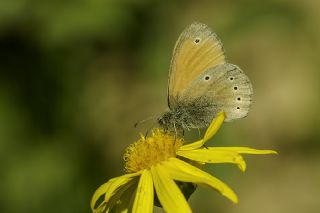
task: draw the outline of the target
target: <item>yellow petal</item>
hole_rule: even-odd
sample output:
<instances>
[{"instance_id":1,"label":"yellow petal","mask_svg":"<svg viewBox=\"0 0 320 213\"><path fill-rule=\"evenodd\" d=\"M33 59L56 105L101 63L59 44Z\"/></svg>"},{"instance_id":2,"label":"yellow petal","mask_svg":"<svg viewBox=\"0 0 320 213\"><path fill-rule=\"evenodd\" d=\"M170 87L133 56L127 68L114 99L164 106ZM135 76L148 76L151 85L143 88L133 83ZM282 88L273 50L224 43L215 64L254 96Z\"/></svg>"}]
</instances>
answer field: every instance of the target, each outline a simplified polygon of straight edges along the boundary
<instances>
[{"instance_id":1,"label":"yellow petal","mask_svg":"<svg viewBox=\"0 0 320 213\"><path fill-rule=\"evenodd\" d=\"M204 141L205 142L210 139L214 136L221 126L225 119L226 115L224 112L219 112L217 116L212 122L208 128L203 139Z\"/></svg>"},{"instance_id":2,"label":"yellow petal","mask_svg":"<svg viewBox=\"0 0 320 213\"><path fill-rule=\"evenodd\" d=\"M205 143L206 142L214 136L221 126L224 121L226 116L224 112L220 112L217 116L211 123L206 132L203 139L200 140L190 144L185 145L180 147L180 150L188 150L197 149L203 146Z\"/></svg>"},{"instance_id":3,"label":"yellow petal","mask_svg":"<svg viewBox=\"0 0 320 213\"><path fill-rule=\"evenodd\" d=\"M125 193L123 193L121 197L118 201L114 207L115 208L110 208L105 212L108 213L111 209L112 211L110 212L119 213L127 213L129 209L130 204L132 196L136 188L136 186L131 186L130 188L125 191ZM109 203L111 203L111 200L114 198L111 198Z\"/></svg>"},{"instance_id":4,"label":"yellow petal","mask_svg":"<svg viewBox=\"0 0 320 213\"><path fill-rule=\"evenodd\" d=\"M240 154L279 154L276 151L272 150L261 150L245 147L209 147L209 150L221 150L232 151L236 152Z\"/></svg>"},{"instance_id":5,"label":"yellow petal","mask_svg":"<svg viewBox=\"0 0 320 213\"><path fill-rule=\"evenodd\" d=\"M195 167L183 161L176 158L171 158L167 161L165 161L161 163L162 166L172 179L185 182L191 182L196 183L200 185L208 186L214 189L232 201L232 202L237 203L238 201L237 195L234 193L232 189L228 187L228 186L218 179L207 173L198 168Z\"/></svg>"},{"instance_id":6,"label":"yellow petal","mask_svg":"<svg viewBox=\"0 0 320 213\"><path fill-rule=\"evenodd\" d=\"M154 210L153 209L154 192L153 185L152 176L150 171L145 169L142 173L137 190L135 199L132 212L135 213L150 213Z\"/></svg>"},{"instance_id":7,"label":"yellow petal","mask_svg":"<svg viewBox=\"0 0 320 213\"><path fill-rule=\"evenodd\" d=\"M163 169L161 165L157 165L152 167L151 166L151 171L154 183L154 186L158 197L161 204L166 212L181 213L185 213L192 212L184 196L174 181L168 176L167 172Z\"/></svg>"},{"instance_id":8,"label":"yellow petal","mask_svg":"<svg viewBox=\"0 0 320 213\"><path fill-rule=\"evenodd\" d=\"M227 150L218 150L203 148L204 149L188 150L179 150L177 151L177 155L196 161L203 163L230 163L237 164L241 171L245 171L246 167L246 163L245 162L241 155L236 152Z\"/></svg>"},{"instance_id":9,"label":"yellow petal","mask_svg":"<svg viewBox=\"0 0 320 213\"><path fill-rule=\"evenodd\" d=\"M93 209L98 209L98 207L96 208L94 208L97 200L104 194L107 192L111 185L115 180L117 178L112 178L114 179L111 179L107 182L100 186L95 192L91 200L91 204L90 205L93 212L95 210Z\"/></svg>"},{"instance_id":10,"label":"yellow petal","mask_svg":"<svg viewBox=\"0 0 320 213\"><path fill-rule=\"evenodd\" d=\"M101 203L97 208L93 210L93 213L102 213L106 212L106 203Z\"/></svg>"},{"instance_id":11,"label":"yellow petal","mask_svg":"<svg viewBox=\"0 0 320 213\"><path fill-rule=\"evenodd\" d=\"M133 194L136 188L138 180L136 177L135 179L120 187L116 194L110 198L106 208L106 213L110 212L112 209L112 212L120 213L124 213L128 212L129 205Z\"/></svg>"},{"instance_id":12,"label":"yellow petal","mask_svg":"<svg viewBox=\"0 0 320 213\"><path fill-rule=\"evenodd\" d=\"M141 174L141 172L136 172L138 173L132 173L123 175L117 178L116 179L111 185L108 191L109 192L105 194L105 198L104 201L107 202L108 202L111 197L119 191L122 186L128 183L132 180L137 176Z\"/></svg>"},{"instance_id":13,"label":"yellow petal","mask_svg":"<svg viewBox=\"0 0 320 213\"><path fill-rule=\"evenodd\" d=\"M204 140L203 139L196 141L196 142L184 145L179 148L179 150L190 150L197 149L203 146L204 144Z\"/></svg>"},{"instance_id":14,"label":"yellow petal","mask_svg":"<svg viewBox=\"0 0 320 213\"><path fill-rule=\"evenodd\" d=\"M100 186L95 192L92 198L90 206L91 206L92 211L99 208L103 203L108 203L109 199L114 195L115 195L120 188L124 185L131 181L134 178L139 175L140 175L140 172L136 173L127 174L116 178L111 179L106 183ZM103 194L105 194L105 198L103 202L97 207L95 209L96 203L98 200Z\"/></svg>"}]
</instances>

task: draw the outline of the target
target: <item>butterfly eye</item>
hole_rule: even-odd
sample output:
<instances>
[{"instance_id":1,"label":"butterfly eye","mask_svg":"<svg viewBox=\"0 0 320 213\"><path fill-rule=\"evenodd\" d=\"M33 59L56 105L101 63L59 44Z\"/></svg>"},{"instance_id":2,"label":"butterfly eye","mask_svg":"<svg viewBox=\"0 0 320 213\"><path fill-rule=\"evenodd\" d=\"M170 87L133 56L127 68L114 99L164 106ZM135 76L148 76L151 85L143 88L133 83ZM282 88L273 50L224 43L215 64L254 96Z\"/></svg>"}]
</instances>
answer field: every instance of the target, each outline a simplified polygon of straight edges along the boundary
<instances>
[{"instance_id":1,"label":"butterfly eye","mask_svg":"<svg viewBox=\"0 0 320 213\"><path fill-rule=\"evenodd\" d=\"M207 81L210 80L210 76L205 76L205 78L203 78Z\"/></svg>"},{"instance_id":2,"label":"butterfly eye","mask_svg":"<svg viewBox=\"0 0 320 213\"><path fill-rule=\"evenodd\" d=\"M196 43L194 44L199 44L201 40L200 38L195 38L194 42Z\"/></svg>"}]
</instances>

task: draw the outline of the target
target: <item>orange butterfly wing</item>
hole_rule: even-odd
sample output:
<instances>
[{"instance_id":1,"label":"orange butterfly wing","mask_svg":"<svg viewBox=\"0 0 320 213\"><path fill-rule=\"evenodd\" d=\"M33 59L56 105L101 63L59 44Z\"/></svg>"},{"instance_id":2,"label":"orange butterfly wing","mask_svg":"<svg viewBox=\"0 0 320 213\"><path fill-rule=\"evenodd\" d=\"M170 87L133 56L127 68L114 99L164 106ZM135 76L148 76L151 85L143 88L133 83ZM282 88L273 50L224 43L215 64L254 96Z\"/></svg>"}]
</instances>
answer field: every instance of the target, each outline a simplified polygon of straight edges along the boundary
<instances>
[{"instance_id":1,"label":"orange butterfly wing","mask_svg":"<svg viewBox=\"0 0 320 213\"><path fill-rule=\"evenodd\" d=\"M204 24L195 22L193 23L183 31L175 45L169 73L168 94L168 103L170 108L177 106L179 101L179 97L191 82L197 78L201 74L209 68L221 64L225 63L225 57L221 41L219 40L217 36L209 27Z\"/></svg>"}]
</instances>

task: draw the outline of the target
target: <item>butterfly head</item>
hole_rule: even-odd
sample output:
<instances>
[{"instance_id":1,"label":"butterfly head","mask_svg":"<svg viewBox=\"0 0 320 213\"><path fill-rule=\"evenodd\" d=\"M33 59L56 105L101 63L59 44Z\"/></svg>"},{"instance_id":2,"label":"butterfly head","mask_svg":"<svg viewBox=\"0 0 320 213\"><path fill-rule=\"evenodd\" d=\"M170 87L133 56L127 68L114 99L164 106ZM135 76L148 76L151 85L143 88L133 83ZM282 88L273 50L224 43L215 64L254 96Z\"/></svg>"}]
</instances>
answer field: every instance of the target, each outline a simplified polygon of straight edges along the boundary
<instances>
[{"instance_id":1,"label":"butterfly head","mask_svg":"<svg viewBox=\"0 0 320 213\"><path fill-rule=\"evenodd\" d=\"M158 122L161 127L168 130L174 130L176 128L180 128L178 122L176 122L176 117L177 117L175 112L173 111L170 111L166 112L161 116L158 118Z\"/></svg>"},{"instance_id":2,"label":"butterfly head","mask_svg":"<svg viewBox=\"0 0 320 213\"><path fill-rule=\"evenodd\" d=\"M158 124L163 128L167 130L177 132L177 131L181 131L185 129L189 130L193 125L192 118L189 112L187 112L185 108L180 108L172 110L166 112L159 117L158 120Z\"/></svg>"}]
</instances>

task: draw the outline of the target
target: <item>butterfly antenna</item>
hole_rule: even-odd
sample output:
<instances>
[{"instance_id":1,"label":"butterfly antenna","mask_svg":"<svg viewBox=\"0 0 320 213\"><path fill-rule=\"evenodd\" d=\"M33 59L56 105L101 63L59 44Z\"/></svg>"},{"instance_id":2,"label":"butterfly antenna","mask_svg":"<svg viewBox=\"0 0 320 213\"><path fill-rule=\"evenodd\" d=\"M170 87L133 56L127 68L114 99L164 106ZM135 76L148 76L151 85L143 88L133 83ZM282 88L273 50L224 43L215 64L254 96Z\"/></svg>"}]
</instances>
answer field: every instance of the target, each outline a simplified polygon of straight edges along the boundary
<instances>
[{"instance_id":1,"label":"butterfly antenna","mask_svg":"<svg viewBox=\"0 0 320 213\"><path fill-rule=\"evenodd\" d=\"M137 126L143 123L145 123L145 122L150 120L156 118L156 116L151 116L143 120L139 121L134 124L134 128L137 128Z\"/></svg>"}]
</instances>

